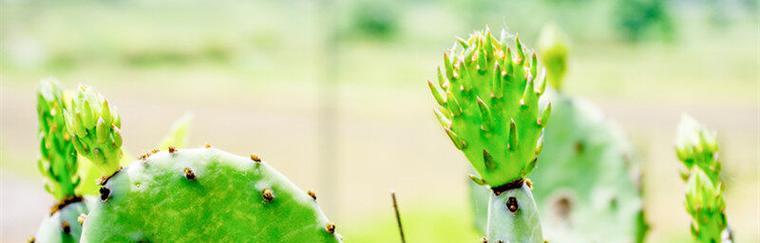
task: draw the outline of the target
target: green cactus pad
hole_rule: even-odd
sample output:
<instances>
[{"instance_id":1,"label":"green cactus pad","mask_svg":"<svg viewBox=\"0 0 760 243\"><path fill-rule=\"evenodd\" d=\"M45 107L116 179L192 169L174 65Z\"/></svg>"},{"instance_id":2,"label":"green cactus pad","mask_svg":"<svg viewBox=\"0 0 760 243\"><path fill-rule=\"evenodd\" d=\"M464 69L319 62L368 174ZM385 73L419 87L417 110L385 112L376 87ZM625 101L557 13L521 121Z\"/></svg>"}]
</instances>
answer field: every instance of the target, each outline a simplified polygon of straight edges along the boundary
<instances>
[{"instance_id":1,"label":"green cactus pad","mask_svg":"<svg viewBox=\"0 0 760 243\"><path fill-rule=\"evenodd\" d=\"M438 70L437 82L427 81L438 106L434 111L445 131L457 148L461 150L482 178L478 180L493 187L497 187L523 179L535 166L536 159L541 147L540 136L550 113L550 106L542 110L539 106L539 99L545 89L545 80L538 78L538 64L536 56L525 49L517 37L514 46L508 47L505 33L499 38L494 37L489 30L474 33L466 40L460 39L459 44L461 48L453 48L444 54L443 66Z\"/></svg>"},{"instance_id":2,"label":"green cactus pad","mask_svg":"<svg viewBox=\"0 0 760 243\"><path fill-rule=\"evenodd\" d=\"M104 174L109 174L119 168L119 162L123 155L122 148L122 137L120 132L121 122L121 118L116 112L115 108L110 105L106 99L89 87L84 85L80 85L77 95L72 101L65 113L66 126L69 133L73 136L72 142L78 153L92 162L100 168Z\"/></svg>"},{"instance_id":3,"label":"green cactus pad","mask_svg":"<svg viewBox=\"0 0 760 243\"><path fill-rule=\"evenodd\" d=\"M34 242L55 243L74 243L79 242L82 229L81 223L88 211L88 206L91 206L94 201L94 198L71 197L54 206L50 216L44 219L34 237Z\"/></svg>"},{"instance_id":4,"label":"green cactus pad","mask_svg":"<svg viewBox=\"0 0 760 243\"><path fill-rule=\"evenodd\" d=\"M159 152L151 154L119 171L104 183L101 192L101 200L88 216L85 222L82 240L88 242L132 242L139 241L162 242L205 242L211 240L221 242L341 242L340 236L335 232L335 225L330 223L318 207L315 194L301 191L286 178L254 155L249 158L240 157L223 151L207 147L195 149L178 149L170 148L168 152Z\"/></svg>"},{"instance_id":5,"label":"green cactus pad","mask_svg":"<svg viewBox=\"0 0 760 243\"><path fill-rule=\"evenodd\" d=\"M524 184L519 188L506 191L497 195L490 193L491 197L489 204L488 211L490 215L487 222L487 242L503 242L544 243L540 220L534 200L528 185Z\"/></svg>"},{"instance_id":6,"label":"green cactus pad","mask_svg":"<svg viewBox=\"0 0 760 243\"><path fill-rule=\"evenodd\" d=\"M704 243L713 242L733 242L725 211L726 205L723 194L723 184L720 178L721 164L718 158L719 149L715 133L706 128L689 116L684 116L679 127L679 132L676 144L676 154L687 169L681 174L687 184L685 207L692 218L691 233L696 242Z\"/></svg>"},{"instance_id":7,"label":"green cactus pad","mask_svg":"<svg viewBox=\"0 0 760 243\"><path fill-rule=\"evenodd\" d=\"M541 166L529 177L535 181L541 181L533 188L545 227L546 237L549 241L576 242L639 242L646 230L646 224L640 225L643 210L639 180L639 166L633 155L632 147L619 128L605 119L599 109L586 100L559 94L551 98L556 105L552 116L554 121L546 127L544 152L539 159Z\"/></svg>"}]
</instances>

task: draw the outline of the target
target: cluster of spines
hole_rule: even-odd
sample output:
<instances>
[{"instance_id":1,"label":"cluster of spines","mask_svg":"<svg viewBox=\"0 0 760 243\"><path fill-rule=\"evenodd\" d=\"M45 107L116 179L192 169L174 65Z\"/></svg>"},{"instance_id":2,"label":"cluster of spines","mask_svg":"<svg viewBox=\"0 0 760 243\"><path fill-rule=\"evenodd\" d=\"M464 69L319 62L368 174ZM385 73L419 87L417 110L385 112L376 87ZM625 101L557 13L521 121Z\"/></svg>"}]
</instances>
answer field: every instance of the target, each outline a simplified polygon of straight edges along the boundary
<instances>
[{"instance_id":1,"label":"cluster of spines","mask_svg":"<svg viewBox=\"0 0 760 243\"><path fill-rule=\"evenodd\" d=\"M519 38L515 38L514 48L507 45L505 32L499 40L491 34L490 29L472 34L467 40L459 38L457 43L462 49L454 47L443 55L443 66L437 70L437 84L428 80L428 85L438 106L435 110L436 117L456 147L464 152L470 161L483 178L475 181L497 186L523 179L532 169L542 147L540 137L551 112L550 103L539 113L539 100L546 87L545 75L539 75L538 61L535 53L528 54Z\"/></svg>"},{"instance_id":2,"label":"cluster of spines","mask_svg":"<svg viewBox=\"0 0 760 243\"><path fill-rule=\"evenodd\" d=\"M80 85L77 95L72 101L70 108L65 113L65 119L68 131L73 137L72 141L77 152L81 155L94 163L106 173L116 170L123 154L121 147L122 145L122 137L120 132L121 122L121 118L107 100L88 86Z\"/></svg>"},{"instance_id":3,"label":"cluster of spines","mask_svg":"<svg viewBox=\"0 0 760 243\"><path fill-rule=\"evenodd\" d=\"M714 133L707 129L690 117L684 116L679 127L679 133L676 148L676 153L679 159L687 169L681 175L687 184L685 205L688 213L692 216L691 232L693 237L699 242L732 242L725 212L726 205L723 196L724 187L720 179L721 164L718 159L718 144Z\"/></svg>"},{"instance_id":4,"label":"cluster of spines","mask_svg":"<svg viewBox=\"0 0 760 243\"><path fill-rule=\"evenodd\" d=\"M43 80L40 85L37 96L38 96L37 110L39 122L40 158L38 161L38 168L42 174L48 178L49 182L45 184L45 189L54 196L57 200L64 200L75 195L75 190L81 181L77 174L78 164L77 155L74 146L71 142L71 136L67 133L63 110L67 109L63 91L55 80Z\"/></svg>"}]
</instances>

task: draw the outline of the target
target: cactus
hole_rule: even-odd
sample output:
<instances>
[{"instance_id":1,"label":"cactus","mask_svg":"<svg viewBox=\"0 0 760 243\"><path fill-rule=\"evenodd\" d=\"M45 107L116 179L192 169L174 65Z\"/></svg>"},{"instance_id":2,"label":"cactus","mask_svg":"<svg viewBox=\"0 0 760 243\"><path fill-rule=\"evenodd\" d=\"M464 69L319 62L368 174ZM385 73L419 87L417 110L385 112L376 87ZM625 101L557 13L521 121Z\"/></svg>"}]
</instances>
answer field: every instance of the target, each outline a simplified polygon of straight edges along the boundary
<instances>
[{"instance_id":1,"label":"cactus","mask_svg":"<svg viewBox=\"0 0 760 243\"><path fill-rule=\"evenodd\" d=\"M111 173L119 169L119 163L123 155L122 148L122 137L120 132L121 120L116 111L109 103L106 99L89 87L84 85L80 85L76 98L72 100L71 105L65 112L65 119L67 130L72 136L72 142L78 154L86 158L99 167L103 175Z\"/></svg>"},{"instance_id":2,"label":"cactus","mask_svg":"<svg viewBox=\"0 0 760 243\"><path fill-rule=\"evenodd\" d=\"M568 50L562 34L557 27L550 26L544 28L540 38L540 59L547 70L547 79L556 91L550 93L554 105L551 123L545 129L543 154L538 159L539 166L529 178L539 182L534 186L533 191L544 228L545 237L550 241L569 242L642 242L647 228L642 209L641 193L637 186L638 166L632 155L631 147L618 128L604 118L599 109L586 100L573 97L561 92L562 82L567 69L567 56ZM471 182L470 189L477 222L485 218L483 199L488 197L488 193ZM475 223L479 230L483 229Z\"/></svg>"},{"instance_id":3,"label":"cactus","mask_svg":"<svg viewBox=\"0 0 760 243\"><path fill-rule=\"evenodd\" d=\"M81 227L77 220L80 215L87 213L87 206L82 202L83 198L74 193L82 181L78 175L78 158L64 122L64 112L68 103L61 88L57 81L51 79L42 81L37 93L37 108L39 127L40 151L41 156L37 163L40 171L47 179L45 189L59 202L51 208L50 215L43 220L34 239L44 242L79 242Z\"/></svg>"},{"instance_id":4,"label":"cactus","mask_svg":"<svg viewBox=\"0 0 760 243\"><path fill-rule=\"evenodd\" d=\"M81 240L85 242L117 242L132 241L175 242L179 241L272 242L341 242L341 237L335 231L335 225L329 222L317 205L315 193L301 191L282 175L262 161L256 154L246 158L240 157L209 147L194 149L179 149L173 146L184 144L188 118L181 119L163 144L169 147L164 151L154 150L141 156L139 160L121 168L118 161L123 157L119 114L102 96L88 87L81 85L79 92L65 111L66 131L73 134L71 143L79 154L86 158L103 173L112 172L100 180L99 198L91 207L67 206L72 211L60 211L59 216L50 218L66 220L68 226L57 231L49 230L48 223L43 223L42 232L70 232L75 243L80 238L72 234L81 232ZM84 223L81 227L70 222L73 217Z\"/></svg>"},{"instance_id":5,"label":"cactus","mask_svg":"<svg viewBox=\"0 0 760 243\"><path fill-rule=\"evenodd\" d=\"M508 46L506 31L498 39L488 29L471 34L467 40L459 39L460 49L455 47L444 53L443 67L439 68L437 82L427 81L437 105L435 113L442 127L457 149L461 150L480 177L472 175L472 179L479 184L488 185L492 190L489 201L487 232L485 240L496 242L544 242L537 211L526 176L533 170L542 147L541 135L551 110L549 103L542 110L538 102L545 89L545 79L539 77L538 61L535 53L529 52L517 37L513 47Z\"/></svg>"},{"instance_id":6,"label":"cactus","mask_svg":"<svg viewBox=\"0 0 760 243\"><path fill-rule=\"evenodd\" d=\"M732 234L728 225L725 209L726 205L723 195L724 187L720 178L721 166L718 156L719 149L714 132L710 131L691 117L685 115L682 119L678 129L678 137L676 143L676 153L678 158L687 169L680 174L686 183L686 196L685 205L687 212L692 216L691 233L695 241L700 243L719 242L733 242Z\"/></svg>"}]
</instances>

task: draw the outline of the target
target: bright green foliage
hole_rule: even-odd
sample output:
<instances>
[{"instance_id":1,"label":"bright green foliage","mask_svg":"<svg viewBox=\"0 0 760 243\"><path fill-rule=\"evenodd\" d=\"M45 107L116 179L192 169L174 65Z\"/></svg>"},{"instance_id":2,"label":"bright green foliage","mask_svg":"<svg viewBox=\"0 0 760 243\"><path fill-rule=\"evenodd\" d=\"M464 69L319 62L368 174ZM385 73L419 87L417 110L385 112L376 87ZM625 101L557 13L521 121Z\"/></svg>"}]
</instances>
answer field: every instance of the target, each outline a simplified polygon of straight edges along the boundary
<instances>
[{"instance_id":1,"label":"bright green foliage","mask_svg":"<svg viewBox=\"0 0 760 243\"><path fill-rule=\"evenodd\" d=\"M84 226L82 240L86 242L205 242L211 240L221 242L340 242L340 236L335 233L335 226L329 223L317 205L315 194L301 191L286 178L254 155L249 159L211 148L179 149L172 148L167 152L157 152L131 164L104 182L101 191L101 200L88 216Z\"/></svg>"},{"instance_id":2,"label":"bright green foliage","mask_svg":"<svg viewBox=\"0 0 760 243\"><path fill-rule=\"evenodd\" d=\"M437 83L427 82L438 105L435 112L442 126L456 147L462 151L482 178L477 181L496 187L523 179L535 166L537 155L541 149L540 136L550 113L550 105L540 112L539 99L545 89L545 80L538 78L538 61L535 54L530 54L516 37L514 47L508 47L505 33L498 39L488 30L473 33L467 40L460 39L459 44L461 49L453 48L444 54L443 66L439 70Z\"/></svg>"},{"instance_id":3,"label":"bright green foliage","mask_svg":"<svg viewBox=\"0 0 760 243\"><path fill-rule=\"evenodd\" d=\"M89 198L73 197L68 200L62 201L62 203L54 207L54 210L48 218L44 219L34 237L35 242L54 243L74 243L79 242L80 236L82 231L82 227L81 223L88 211L88 207L93 203L94 198Z\"/></svg>"},{"instance_id":4,"label":"bright green foliage","mask_svg":"<svg viewBox=\"0 0 760 243\"><path fill-rule=\"evenodd\" d=\"M187 113L173 123L168 134L165 136L159 146L160 149L168 149L169 147L173 147L178 148L185 147L188 142L188 131L192 117L191 113Z\"/></svg>"},{"instance_id":5,"label":"bright green foliage","mask_svg":"<svg viewBox=\"0 0 760 243\"><path fill-rule=\"evenodd\" d=\"M541 61L547 71L547 77L553 89L557 90L561 90L562 81L567 71L568 65L568 47L567 47L565 34L555 25L546 25L543 29L540 36L538 48Z\"/></svg>"},{"instance_id":6,"label":"bright green foliage","mask_svg":"<svg viewBox=\"0 0 760 243\"><path fill-rule=\"evenodd\" d=\"M543 239L540 220L536 205L528 185L524 184L519 188L506 191L498 195L490 192L489 213L487 228L487 239L491 242L544 242Z\"/></svg>"},{"instance_id":7,"label":"bright green foliage","mask_svg":"<svg viewBox=\"0 0 760 243\"><path fill-rule=\"evenodd\" d=\"M38 162L38 167L41 173L49 180L45 185L45 189L54 196L58 201L75 195L74 191L80 182L77 172L78 164L77 155L71 140L71 136L67 133L64 117L64 111L66 108L66 103L63 92L56 80L43 80L40 84L37 94L37 108L39 127L40 151L41 156Z\"/></svg>"},{"instance_id":8,"label":"bright green foliage","mask_svg":"<svg viewBox=\"0 0 760 243\"><path fill-rule=\"evenodd\" d=\"M78 153L92 162L100 168L103 174L109 174L119 168L119 162L123 154L122 149L122 137L120 132L121 120L115 109L103 97L88 86L81 85L76 96L65 113L65 118L67 130L73 137L72 141Z\"/></svg>"},{"instance_id":9,"label":"bright green foliage","mask_svg":"<svg viewBox=\"0 0 760 243\"><path fill-rule=\"evenodd\" d=\"M493 188L489 201L486 240L492 242L543 242L538 214L529 187L524 180L536 165L537 157L542 148L541 136L552 108L548 104L542 111L539 107L539 100L546 87L545 75L538 79L539 66L536 55L524 48L522 43L516 37L514 46L508 46L506 31L498 39L487 29L472 34L467 40L459 39L460 49L454 48L444 54L444 64L438 71L437 83L427 82L438 105L434 111L440 123L456 147L461 150L481 177L471 176L473 181Z\"/></svg>"},{"instance_id":10,"label":"bright green foliage","mask_svg":"<svg viewBox=\"0 0 760 243\"><path fill-rule=\"evenodd\" d=\"M718 159L719 148L715 137L715 133L708 130L690 117L684 116L678 128L679 132L676 147L677 156L686 167L686 171L681 174L687 184L686 195L686 210L692 216L691 233L696 242L706 243L713 242L733 242L732 237L729 229L725 212L726 205L723 195L723 185L720 179L721 164Z\"/></svg>"}]
</instances>

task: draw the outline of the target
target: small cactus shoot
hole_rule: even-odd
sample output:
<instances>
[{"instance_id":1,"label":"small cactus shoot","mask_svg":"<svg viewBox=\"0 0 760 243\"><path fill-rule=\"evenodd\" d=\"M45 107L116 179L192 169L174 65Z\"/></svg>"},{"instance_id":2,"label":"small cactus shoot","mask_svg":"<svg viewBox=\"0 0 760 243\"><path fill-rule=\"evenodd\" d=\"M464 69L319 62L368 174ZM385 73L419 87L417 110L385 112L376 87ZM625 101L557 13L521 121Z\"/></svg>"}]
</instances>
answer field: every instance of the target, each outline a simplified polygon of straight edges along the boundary
<instances>
[{"instance_id":1,"label":"small cactus shoot","mask_svg":"<svg viewBox=\"0 0 760 243\"><path fill-rule=\"evenodd\" d=\"M519 38L515 38L513 47L507 43L507 33L503 32L500 38L494 37L489 29L472 33L468 39L458 39L459 48L455 47L443 54L443 66L438 69L437 82L428 81L428 85L437 103L435 113L442 127L457 149L462 151L480 177L473 176L473 181L490 186L494 192L490 200L487 240L495 242L543 242L540 225L530 189L524 182L528 174L533 170L542 147L541 136L551 111L551 105L539 107L539 100L546 87L545 75L541 74L536 54L525 48ZM513 208L507 206L511 200L517 200Z\"/></svg>"},{"instance_id":2,"label":"small cactus shoot","mask_svg":"<svg viewBox=\"0 0 760 243\"><path fill-rule=\"evenodd\" d=\"M676 143L676 154L686 169L681 176L686 182L686 196L685 205L687 212L692 216L691 233L695 241L700 243L719 242L733 242L725 211L726 205L723 194L724 187L720 178L721 166L718 155L719 149L715 133L709 130L689 116L684 116L678 128L678 135Z\"/></svg>"},{"instance_id":3,"label":"small cactus shoot","mask_svg":"<svg viewBox=\"0 0 760 243\"><path fill-rule=\"evenodd\" d=\"M72 142L78 153L92 162L101 170L102 174L109 174L114 171L118 170L120 161L123 155L122 149L121 120L114 107L110 105L108 101L90 87L81 84L77 93L73 99L69 108L65 113L66 126L68 131L72 136Z\"/></svg>"},{"instance_id":4,"label":"small cactus shoot","mask_svg":"<svg viewBox=\"0 0 760 243\"><path fill-rule=\"evenodd\" d=\"M34 238L38 242L79 242L81 231L81 226L76 219L81 215L88 213L88 206L83 202L83 198L77 195L76 191L81 182L78 172L79 162L72 140L72 136L68 133L64 119L64 113L68 105L64 92L56 80L49 79L41 81L37 94L37 109L39 128L40 150L40 158L38 162L38 167L41 173L46 177L47 181L44 188L59 202L51 208L50 216L44 218Z\"/></svg>"}]
</instances>

